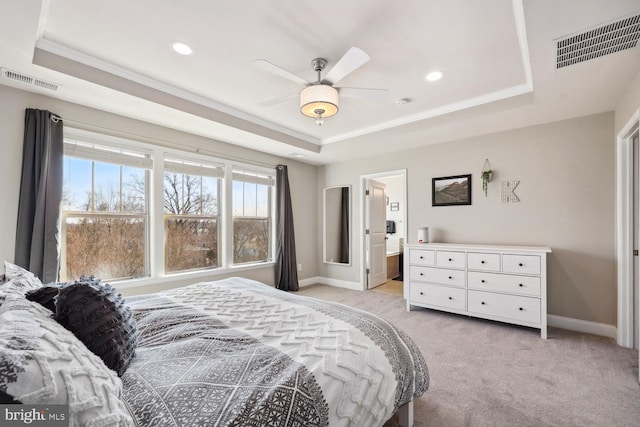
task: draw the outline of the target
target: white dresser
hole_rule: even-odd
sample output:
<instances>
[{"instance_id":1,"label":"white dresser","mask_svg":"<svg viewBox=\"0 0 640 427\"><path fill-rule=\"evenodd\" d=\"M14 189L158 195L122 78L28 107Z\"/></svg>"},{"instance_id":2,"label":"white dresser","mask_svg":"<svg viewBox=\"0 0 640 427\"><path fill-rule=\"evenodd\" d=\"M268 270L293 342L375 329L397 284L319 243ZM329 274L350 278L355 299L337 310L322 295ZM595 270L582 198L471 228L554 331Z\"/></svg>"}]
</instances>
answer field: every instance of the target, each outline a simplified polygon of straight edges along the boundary
<instances>
[{"instance_id":1,"label":"white dresser","mask_svg":"<svg viewBox=\"0 0 640 427\"><path fill-rule=\"evenodd\" d=\"M546 255L552 251L549 247L506 246L467 244L430 243L428 244L406 244L404 254L404 297L409 311L412 305L526 326L540 329L542 338L547 339Z\"/></svg>"}]
</instances>

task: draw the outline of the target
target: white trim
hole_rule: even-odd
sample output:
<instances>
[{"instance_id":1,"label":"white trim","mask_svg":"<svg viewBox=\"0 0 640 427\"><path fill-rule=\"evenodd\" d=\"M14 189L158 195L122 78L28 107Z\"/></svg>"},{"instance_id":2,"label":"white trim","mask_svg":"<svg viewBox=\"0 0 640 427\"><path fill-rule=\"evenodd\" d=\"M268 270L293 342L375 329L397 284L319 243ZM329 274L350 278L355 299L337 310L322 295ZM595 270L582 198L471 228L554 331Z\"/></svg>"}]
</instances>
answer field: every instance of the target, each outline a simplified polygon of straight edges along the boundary
<instances>
[{"instance_id":1,"label":"white trim","mask_svg":"<svg viewBox=\"0 0 640 427\"><path fill-rule=\"evenodd\" d=\"M275 180L276 173L275 168L268 168L238 161L151 144L134 139L128 139L65 126L64 137L106 146L132 147L131 151L140 151L150 155L153 161L153 168L148 170L149 184L146 188L149 212L147 212L149 224L146 237L148 256L147 260L148 276L137 279L126 279L119 281L110 281L124 289L134 287L147 286L167 283L171 281L196 280L248 270L271 267L275 264L272 260L275 251L275 202L275 185L270 185L270 195L269 217L271 228L271 244L269 250L269 260L261 262L233 265L233 246L232 229L233 225L232 200L233 171L246 172L254 174L266 174ZM219 213L218 260L220 267L213 269L168 273L164 271L165 256L164 249L165 228L163 191L165 166L165 157L188 160L218 167L225 172L221 176L223 185L219 186ZM62 249L62 257L67 256Z\"/></svg>"},{"instance_id":2,"label":"white trim","mask_svg":"<svg viewBox=\"0 0 640 427\"><path fill-rule=\"evenodd\" d=\"M353 131L321 139L319 144L324 145L345 140L391 128L407 124L490 103L533 92L533 86L532 71L529 51L523 0L512 0L514 19L520 50L521 59L526 83L492 92L473 98L431 109L397 119L379 123L373 126L357 129Z\"/></svg>"},{"instance_id":3,"label":"white trim","mask_svg":"<svg viewBox=\"0 0 640 427\"><path fill-rule=\"evenodd\" d=\"M305 287L320 283L320 278L318 277L310 277L312 278L302 279L298 281L299 287Z\"/></svg>"},{"instance_id":4,"label":"white trim","mask_svg":"<svg viewBox=\"0 0 640 427\"><path fill-rule=\"evenodd\" d=\"M606 337L616 339L617 329L614 325L606 324L561 316L553 315L547 315L547 322L548 326ZM328 285L336 287L362 291L359 283L345 281L324 277L317 276L305 279L299 281L299 286L304 287L316 284Z\"/></svg>"},{"instance_id":5,"label":"white trim","mask_svg":"<svg viewBox=\"0 0 640 427\"><path fill-rule=\"evenodd\" d=\"M527 85L528 85L531 91L533 91L532 69L531 68L530 55L528 47L528 42L526 30L526 22L523 4L523 0L513 0L512 3L513 4L514 18L521 55L522 62L525 73Z\"/></svg>"},{"instance_id":6,"label":"white trim","mask_svg":"<svg viewBox=\"0 0 640 427\"><path fill-rule=\"evenodd\" d=\"M439 116L502 100L532 92L532 87L527 83L485 94L480 96L453 103L396 119L378 123L376 125L362 128L349 132L322 139L320 144L325 145L384 130Z\"/></svg>"},{"instance_id":7,"label":"white trim","mask_svg":"<svg viewBox=\"0 0 640 427\"><path fill-rule=\"evenodd\" d=\"M327 285L335 287L344 288L353 290L362 291L360 283L347 281L325 277L319 276L305 279L299 281L299 286L302 287L318 284Z\"/></svg>"},{"instance_id":8,"label":"white trim","mask_svg":"<svg viewBox=\"0 0 640 427\"><path fill-rule=\"evenodd\" d=\"M348 205L348 229L350 233L353 227L353 214L352 210L353 202L353 191L351 185L336 185L336 186L323 187L323 197L322 234L322 257L325 264L348 266L352 266L353 254L352 256L353 246L352 242L349 242L348 255L348 262L341 262L327 261L327 190L347 188L349 189ZM348 239L352 239L350 235Z\"/></svg>"},{"instance_id":9,"label":"white trim","mask_svg":"<svg viewBox=\"0 0 640 427\"><path fill-rule=\"evenodd\" d=\"M196 283L204 281L220 280L216 276L238 274L245 271L269 268L274 268L275 262L264 262L264 263L236 266L224 268L223 267L206 270L199 270L175 273L151 278L131 279L116 281L110 281L108 282L118 289L128 289L142 287L159 285L174 282L179 282L190 281L190 283ZM187 286L184 284L180 284L176 287Z\"/></svg>"},{"instance_id":10,"label":"white trim","mask_svg":"<svg viewBox=\"0 0 640 427\"><path fill-rule=\"evenodd\" d=\"M633 149L630 139L631 134L640 121L640 110L637 110L617 136L616 181L616 238L617 284L618 295L617 306L617 344L624 347L633 348L633 265L633 182Z\"/></svg>"},{"instance_id":11,"label":"white trim","mask_svg":"<svg viewBox=\"0 0 640 427\"><path fill-rule=\"evenodd\" d=\"M367 264L366 254L367 250L366 245L367 244L365 232L366 228L366 200L367 180L400 175L403 177L403 183L404 189L403 202L405 207L404 211L405 237L405 243L407 243L409 231L408 214L409 210L408 199L408 176L407 169L401 169L360 175L360 195L359 199L360 221L360 230L358 231L360 242L360 260L361 264L360 273L360 288L357 290L363 290L367 289L367 276L366 274Z\"/></svg>"},{"instance_id":12,"label":"white trim","mask_svg":"<svg viewBox=\"0 0 640 427\"><path fill-rule=\"evenodd\" d=\"M187 91L104 60L95 57L54 41L45 37L40 37L35 44L35 48L73 61L144 86L153 89L160 91L211 109L264 127L268 129L283 133L297 139L314 144L319 145L320 141L316 138L292 129L269 122L263 119L218 102L206 97Z\"/></svg>"},{"instance_id":13,"label":"white trim","mask_svg":"<svg viewBox=\"0 0 640 427\"><path fill-rule=\"evenodd\" d=\"M601 336L615 339L618 331L616 327L612 325L577 319L554 315L548 315L547 317L548 325L559 328L569 330Z\"/></svg>"}]
</instances>

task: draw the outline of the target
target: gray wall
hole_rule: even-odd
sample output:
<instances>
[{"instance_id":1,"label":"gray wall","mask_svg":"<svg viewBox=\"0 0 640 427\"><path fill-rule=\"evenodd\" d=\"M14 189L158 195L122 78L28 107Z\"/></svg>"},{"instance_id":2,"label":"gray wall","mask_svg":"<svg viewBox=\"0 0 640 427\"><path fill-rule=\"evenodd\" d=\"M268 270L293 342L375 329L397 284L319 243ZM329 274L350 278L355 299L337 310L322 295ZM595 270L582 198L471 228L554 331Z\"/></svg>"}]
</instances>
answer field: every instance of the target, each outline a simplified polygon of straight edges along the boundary
<instances>
[{"instance_id":1,"label":"gray wall","mask_svg":"<svg viewBox=\"0 0 640 427\"><path fill-rule=\"evenodd\" d=\"M421 148L320 167L319 187L350 183L354 189L353 241L360 246L361 215L358 207L362 196L358 181L361 175L408 168L408 210L407 243L416 243L418 228L428 225L432 242L510 244L550 246L553 251L548 260L548 313L556 315L608 324L616 324L615 210L615 164L614 113L606 113ZM431 177L472 173L472 206L431 207ZM353 267L320 266L321 275L352 282L360 281L361 252L357 246L354 251ZM521 201L517 203L502 203L500 197L500 182L505 180L520 180L516 193ZM483 195L480 176L485 158L489 160L494 173L487 197Z\"/></svg>"},{"instance_id":2,"label":"gray wall","mask_svg":"<svg viewBox=\"0 0 640 427\"><path fill-rule=\"evenodd\" d=\"M623 99L619 102L615 111L615 131L617 135L629 121L632 117L640 108L640 73L638 73L632 83L626 91Z\"/></svg>"},{"instance_id":3,"label":"gray wall","mask_svg":"<svg viewBox=\"0 0 640 427\"><path fill-rule=\"evenodd\" d=\"M226 158L271 165L284 164L288 166L293 205L295 234L297 241L297 262L303 265L303 271L299 275L300 279L315 277L320 254L315 245L301 243L314 241L317 227L318 196L308 183L317 181L317 167L289 159L280 158L256 151L105 112L5 86L0 86L0 163L0 198L2 205L0 212L0 261L13 261L17 215L18 197L20 179L25 108L33 108L49 110L69 120L68 124L76 127L166 146L180 145L186 147ZM270 284L274 283L273 266L242 272L242 276L248 277ZM131 288L126 294L147 292L176 285L184 285L190 282L184 280L151 287Z\"/></svg>"}]
</instances>

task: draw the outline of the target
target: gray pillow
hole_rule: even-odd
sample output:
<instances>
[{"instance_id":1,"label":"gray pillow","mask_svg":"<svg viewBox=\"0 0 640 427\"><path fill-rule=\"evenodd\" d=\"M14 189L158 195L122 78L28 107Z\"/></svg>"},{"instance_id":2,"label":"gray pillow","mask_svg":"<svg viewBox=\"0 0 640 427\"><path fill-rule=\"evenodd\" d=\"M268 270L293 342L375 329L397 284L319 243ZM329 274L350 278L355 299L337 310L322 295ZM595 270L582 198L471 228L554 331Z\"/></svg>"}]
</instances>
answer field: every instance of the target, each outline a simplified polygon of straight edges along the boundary
<instances>
[{"instance_id":1,"label":"gray pillow","mask_svg":"<svg viewBox=\"0 0 640 427\"><path fill-rule=\"evenodd\" d=\"M6 300L0 309L0 390L10 397L18 400L24 404L69 404L69 426L109 425L128 426L134 425L122 399L122 382L114 372L106 367L102 360L89 350L71 333L51 318L52 313L37 303L29 301L19 293L13 292L6 296Z\"/></svg>"},{"instance_id":2,"label":"gray pillow","mask_svg":"<svg viewBox=\"0 0 640 427\"><path fill-rule=\"evenodd\" d=\"M69 284L65 282L55 282L53 283L46 284L39 288L28 292L25 295L28 300L32 301L37 302L54 313L56 312L56 307L55 300L61 288Z\"/></svg>"},{"instance_id":3,"label":"gray pillow","mask_svg":"<svg viewBox=\"0 0 640 427\"><path fill-rule=\"evenodd\" d=\"M137 343L137 327L133 314L120 294L110 284L101 284L99 279L92 276L82 276L80 280L68 285L61 287L56 299L56 309L54 317L59 323L76 335L85 345L89 349L101 358L107 366L115 371L121 376L125 372L133 357Z\"/></svg>"},{"instance_id":4,"label":"gray pillow","mask_svg":"<svg viewBox=\"0 0 640 427\"><path fill-rule=\"evenodd\" d=\"M5 261L4 263L5 271L5 282L0 285L0 305L1 305L9 293L17 293L24 296L29 291L37 289L43 285L37 277L27 270L19 266Z\"/></svg>"}]
</instances>

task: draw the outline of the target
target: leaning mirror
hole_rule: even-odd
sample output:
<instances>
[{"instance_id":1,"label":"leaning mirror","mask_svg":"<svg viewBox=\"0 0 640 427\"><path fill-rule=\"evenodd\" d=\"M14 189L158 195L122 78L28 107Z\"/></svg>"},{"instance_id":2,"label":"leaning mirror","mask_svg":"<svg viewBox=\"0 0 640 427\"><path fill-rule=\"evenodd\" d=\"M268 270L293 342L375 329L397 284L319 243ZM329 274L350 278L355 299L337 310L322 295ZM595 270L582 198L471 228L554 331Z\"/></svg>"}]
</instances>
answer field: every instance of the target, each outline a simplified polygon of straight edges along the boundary
<instances>
[{"instance_id":1,"label":"leaning mirror","mask_svg":"<svg viewBox=\"0 0 640 427\"><path fill-rule=\"evenodd\" d=\"M324 263L350 265L350 252L351 248L350 241L350 186L337 186L324 189L324 237L323 241L324 245Z\"/></svg>"}]
</instances>

